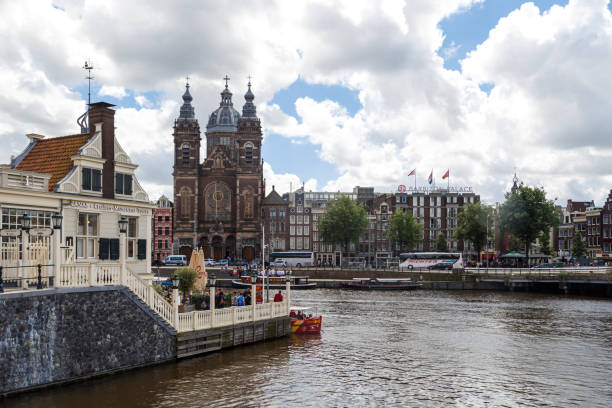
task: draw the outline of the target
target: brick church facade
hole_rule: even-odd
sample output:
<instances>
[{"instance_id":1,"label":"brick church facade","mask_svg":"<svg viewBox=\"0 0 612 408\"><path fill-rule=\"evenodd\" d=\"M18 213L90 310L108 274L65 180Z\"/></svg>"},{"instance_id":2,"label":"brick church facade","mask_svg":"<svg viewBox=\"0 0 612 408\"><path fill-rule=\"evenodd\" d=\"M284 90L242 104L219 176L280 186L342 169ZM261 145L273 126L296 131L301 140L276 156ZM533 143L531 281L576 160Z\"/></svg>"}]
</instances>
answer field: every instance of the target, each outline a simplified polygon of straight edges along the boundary
<instances>
[{"instance_id":1,"label":"brick church facade","mask_svg":"<svg viewBox=\"0 0 612 408\"><path fill-rule=\"evenodd\" d=\"M226 79L225 88L222 92L220 106L210 115L206 128L206 157L200 160L200 149L201 137L199 123L195 116L188 83L183 98L184 102L174 125L174 160L173 175L175 212L174 223L174 247L182 254L190 255L192 248L202 247L207 258L217 259L226 258L244 259L249 261L261 258L261 203L264 196L263 165L261 154L262 134L260 121L257 116L250 81L245 96L245 102L241 114L233 107L232 96Z\"/></svg>"}]
</instances>

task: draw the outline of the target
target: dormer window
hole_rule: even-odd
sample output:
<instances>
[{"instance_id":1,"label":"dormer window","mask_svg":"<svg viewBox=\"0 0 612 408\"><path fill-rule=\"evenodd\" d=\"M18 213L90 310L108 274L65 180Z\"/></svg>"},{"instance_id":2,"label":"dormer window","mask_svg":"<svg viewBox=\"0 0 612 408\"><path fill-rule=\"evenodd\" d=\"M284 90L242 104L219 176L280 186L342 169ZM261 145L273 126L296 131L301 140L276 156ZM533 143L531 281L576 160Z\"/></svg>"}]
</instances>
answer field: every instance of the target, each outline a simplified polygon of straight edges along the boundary
<instances>
[{"instance_id":1,"label":"dormer window","mask_svg":"<svg viewBox=\"0 0 612 408\"><path fill-rule=\"evenodd\" d=\"M82 168L82 190L100 192L102 189L101 170L88 168Z\"/></svg>"},{"instance_id":2,"label":"dormer window","mask_svg":"<svg viewBox=\"0 0 612 408\"><path fill-rule=\"evenodd\" d=\"M115 173L115 194L125 195L132 196L132 175L120 173Z\"/></svg>"}]
</instances>

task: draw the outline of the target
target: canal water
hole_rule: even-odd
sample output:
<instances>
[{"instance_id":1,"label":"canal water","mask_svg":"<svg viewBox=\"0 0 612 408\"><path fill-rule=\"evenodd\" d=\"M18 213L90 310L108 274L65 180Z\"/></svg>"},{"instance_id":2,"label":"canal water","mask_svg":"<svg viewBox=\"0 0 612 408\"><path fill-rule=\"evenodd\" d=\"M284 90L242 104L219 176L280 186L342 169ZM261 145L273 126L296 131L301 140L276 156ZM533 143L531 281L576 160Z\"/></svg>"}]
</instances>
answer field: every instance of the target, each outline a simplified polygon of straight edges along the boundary
<instances>
[{"instance_id":1,"label":"canal water","mask_svg":"<svg viewBox=\"0 0 612 408\"><path fill-rule=\"evenodd\" d=\"M10 407L159 407L332 406L483 407L612 407L612 301L599 299L499 292L445 291L378 292L372 293L320 289L293 293L293 302L306 306L317 305L323 316L323 331L320 335L296 336L224 351L205 356L14 397L0 402Z\"/></svg>"}]
</instances>

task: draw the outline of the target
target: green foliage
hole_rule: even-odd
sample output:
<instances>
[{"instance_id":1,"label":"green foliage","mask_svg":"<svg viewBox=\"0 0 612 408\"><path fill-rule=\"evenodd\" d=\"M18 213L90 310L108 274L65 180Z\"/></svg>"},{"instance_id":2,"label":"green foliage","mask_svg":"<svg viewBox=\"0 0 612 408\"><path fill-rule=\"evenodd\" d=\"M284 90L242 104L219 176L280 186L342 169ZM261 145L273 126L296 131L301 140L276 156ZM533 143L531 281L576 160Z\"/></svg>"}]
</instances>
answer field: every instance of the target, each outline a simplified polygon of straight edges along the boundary
<instances>
[{"instance_id":1,"label":"green foliage","mask_svg":"<svg viewBox=\"0 0 612 408\"><path fill-rule=\"evenodd\" d=\"M455 239L471 242L476 252L480 253L483 247L485 247L487 240L487 215L489 215L489 226L491 231L493 219L493 213L491 207L483 205L480 202L476 203L469 203L464 206L459 213L457 227L455 231Z\"/></svg>"},{"instance_id":2,"label":"green foliage","mask_svg":"<svg viewBox=\"0 0 612 408\"><path fill-rule=\"evenodd\" d=\"M175 273L179 276L179 289L185 296L189 295L192 289L197 278L197 273L194 269L188 268L178 268Z\"/></svg>"},{"instance_id":3,"label":"green foliage","mask_svg":"<svg viewBox=\"0 0 612 408\"><path fill-rule=\"evenodd\" d=\"M166 292L160 284L153 284L153 287L154 289L159 295L164 296L166 295Z\"/></svg>"},{"instance_id":4,"label":"green foliage","mask_svg":"<svg viewBox=\"0 0 612 408\"><path fill-rule=\"evenodd\" d=\"M343 245L345 253L348 250L350 242L358 242L359 237L367 225L367 215L364 208L356 204L348 196L342 196L328 205L325 215L319 219L318 225L321 239L327 243L338 244Z\"/></svg>"},{"instance_id":5,"label":"green foliage","mask_svg":"<svg viewBox=\"0 0 612 408\"><path fill-rule=\"evenodd\" d=\"M396 211L392 216L390 221L389 238L396 244L400 251L406 249L413 249L422 238L422 227L409 212Z\"/></svg>"},{"instance_id":6,"label":"green foliage","mask_svg":"<svg viewBox=\"0 0 612 408\"><path fill-rule=\"evenodd\" d=\"M205 295L201 294L195 294L193 295L192 295L190 300L191 302L191 304L195 305L196 310L202 310L204 299Z\"/></svg>"},{"instance_id":7,"label":"green foliage","mask_svg":"<svg viewBox=\"0 0 612 408\"><path fill-rule=\"evenodd\" d=\"M555 206L554 201L546 199L546 194L543 188L533 188L521 185L517 189L514 193L506 193L506 200L501 208L500 222L504 230L509 232L521 240L528 256L528 248L542 232L548 231L551 226L557 226L559 222L559 214L558 210Z\"/></svg>"},{"instance_id":8,"label":"green foliage","mask_svg":"<svg viewBox=\"0 0 612 408\"><path fill-rule=\"evenodd\" d=\"M448 252L448 247L445 235L441 232L438 236L435 247L437 252Z\"/></svg>"},{"instance_id":9,"label":"green foliage","mask_svg":"<svg viewBox=\"0 0 612 408\"><path fill-rule=\"evenodd\" d=\"M548 231L545 231L540 234L539 238L540 244L540 251L544 254L551 256L553 255L553 251L551 247L550 246L550 236Z\"/></svg>"},{"instance_id":10,"label":"green foliage","mask_svg":"<svg viewBox=\"0 0 612 408\"><path fill-rule=\"evenodd\" d=\"M573 241L573 245L571 250L572 256L574 259L578 259L585 256L586 254L586 246L584 241L580 232L579 232L574 236Z\"/></svg>"}]
</instances>

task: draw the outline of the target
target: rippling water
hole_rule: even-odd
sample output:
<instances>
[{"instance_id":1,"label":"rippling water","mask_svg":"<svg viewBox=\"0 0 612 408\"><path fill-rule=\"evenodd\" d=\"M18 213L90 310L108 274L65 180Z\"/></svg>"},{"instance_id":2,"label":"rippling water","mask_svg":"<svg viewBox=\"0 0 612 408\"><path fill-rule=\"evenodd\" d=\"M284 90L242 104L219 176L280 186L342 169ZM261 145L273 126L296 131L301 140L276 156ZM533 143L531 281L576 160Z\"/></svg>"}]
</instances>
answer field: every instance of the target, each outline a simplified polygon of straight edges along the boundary
<instances>
[{"instance_id":1,"label":"rippling water","mask_svg":"<svg viewBox=\"0 0 612 408\"><path fill-rule=\"evenodd\" d=\"M538 407L612 407L612 301L535 294L423 291L384 293L367 293L320 289L315 291L293 292L294 303L318 306L323 315L323 334L314 336L296 336L224 351L206 356L24 395L2 401L9 406L38 407L190 407L213 406L409 406L438 407L445 406Z\"/></svg>"}]
</instances>

